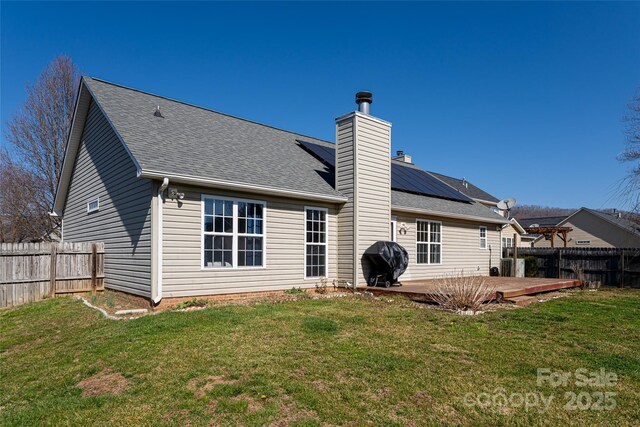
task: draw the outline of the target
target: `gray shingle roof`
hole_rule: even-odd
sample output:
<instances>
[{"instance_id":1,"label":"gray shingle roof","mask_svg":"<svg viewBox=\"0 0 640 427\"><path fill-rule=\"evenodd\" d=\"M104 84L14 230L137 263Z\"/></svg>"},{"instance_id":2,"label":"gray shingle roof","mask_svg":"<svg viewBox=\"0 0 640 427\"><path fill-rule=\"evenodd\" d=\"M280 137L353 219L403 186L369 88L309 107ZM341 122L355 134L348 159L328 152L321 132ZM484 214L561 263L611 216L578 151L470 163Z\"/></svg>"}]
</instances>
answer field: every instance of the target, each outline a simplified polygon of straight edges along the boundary
<instances>
[{"instance_id":1,"label":"gray shingle roof","mask_svg":"<svg viewBox=\"0 0 640 427\"><path fill-rule=\"evenodd\" d=\"M467 196L476 199L497 203L500 200L476 186L472 184L468 181L433 172L429 172L438 178Z\"/></svg>"},{"instance_id":2,"label":"gray shingle roof","mask_svg":"<svg viewBox=\"0 0 640 427\"><path fill-rule=\"evenodd\" d=\"M534 224L538 224L538 226L543 227L552 227L556 226L565 219L568 217L566 216L560 216L556 217L550 217L528 218L518 219L518 221L523 228L527 228Z\"/></svg>"},{"instance_id":3,"label":"gray shingle roof","mask_svg":"<svg viewBox=\"0 0 640 427\"><path fill-rule=\"evenodd\" d=\"M315 142L323 142L314 138L278 129L103 81L85 77L85 81L91 92L139 164L143 171L155 171L168 174L252 185L267 186L273 188L328 196L341 197L330 182L333 178L322 163L296 147L296 139L303 139ZM154 117L155 106L159 106L164 118Z\"/></svg>"},{"instance_id":4,"label":"gray shingle roof","mask_svg":"<svg viewBox=\"0 0 640 427\"><path fill-rule=\"evenodd\" d=\"M423 210L446 215L451 214L478 218L479 219L485 219L489 222L505 223L509 222L505 218L497 214L487 207L477 202L471 203L466 203L419 195L412 194L400 191L392 190L391 193L392 206L395 208L406 208Z\"/></svg>"}]
</instances>

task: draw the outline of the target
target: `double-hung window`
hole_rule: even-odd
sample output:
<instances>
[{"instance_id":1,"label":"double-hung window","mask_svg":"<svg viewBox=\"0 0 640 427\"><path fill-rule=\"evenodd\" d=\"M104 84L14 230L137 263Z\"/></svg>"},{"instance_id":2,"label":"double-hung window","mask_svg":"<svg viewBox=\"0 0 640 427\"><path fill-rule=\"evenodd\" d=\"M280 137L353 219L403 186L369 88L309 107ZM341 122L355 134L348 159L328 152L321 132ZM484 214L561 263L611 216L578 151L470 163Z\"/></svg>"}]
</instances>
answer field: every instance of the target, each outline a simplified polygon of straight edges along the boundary
<instances>
[{"instance_id":1,"label":"double-hung window","mask_svg":"<svg viewBox=\"0 0 640 427\"><path fill-rule=\"evenodd\" d=\"M305 221L306 225L305 240L305 277L310 278L327 276L327 269L328 256L327 249L327 210L322 208L308 208L305 208Z\"/></svg>"},{"instance_id":2,"label":"double-hung window","mask_svg":"<svg viewBox=\"0 0 640 427\"><path fill-rule=\"evenodd\" d=\"M264 266L264 249L265 245L264 232L265 226L264 221L265 209L264 202L258 202L228 199L215 197L203 196L203 267L225 268L244 267L259 267Z\"/></svg>"},{"instance_id":3,"label":"double-hung window","mask_svg":"<svg viewBox=\"0 0 640 427\"><path fill-rule=\"evenodd\" d=\"M486 249L487 247L487 227L483 226L479 226L479 245L480 249Z\"/></svg>"},{"instance_id":4,"label":"double-hung window","mask_svg":"<svg viewBox=\"0 0 640 427\"><path fill-rule=\"evenodd\" d=\"M441 234L441 228L442 226L440 222L417 220L417 264L440 264L441 262L442 243Z\"/></svg>"}]
</instances>

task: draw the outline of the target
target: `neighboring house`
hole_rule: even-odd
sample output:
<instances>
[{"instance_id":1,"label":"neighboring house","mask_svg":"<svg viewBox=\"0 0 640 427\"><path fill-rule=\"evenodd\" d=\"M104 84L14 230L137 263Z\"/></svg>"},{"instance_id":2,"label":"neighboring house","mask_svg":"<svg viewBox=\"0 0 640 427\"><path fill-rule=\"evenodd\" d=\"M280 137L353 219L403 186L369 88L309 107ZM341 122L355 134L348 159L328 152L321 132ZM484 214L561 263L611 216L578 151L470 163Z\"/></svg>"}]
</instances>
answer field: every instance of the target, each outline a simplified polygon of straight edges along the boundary
<instances>
[{"instance_id":1,"label":"neighboring house","mask_svg":"<svg viewBox=\"0 0 640 427\"><path fill-rule=\"evenodd\" d=\"M572 227L572 231L568 233L567 247L603 247L632 248L640 247L640 226L632 221L622 218L620 213L614 212L608 213L582 207L567 217L530 218L519 220L524 227ZM550 247L550 241L540 234L533 243L533 247Z\"/></svg>"},{"instance_id":2,"label":"neighboring house","mask_svg":"<svg viewBox=\"0 0 640 427\"><path fill-rule=\"evenodd\" d=\"M371 95L358 98L360 109L335 119L336 144L293 133L85 76L81 83L53 212L63 217L65 241L101 241L105 243L105 287L146 297L158 304L162 298L265 291L314 286L322 276L363 285L369 269L362 259L363 252L377 240L397 240L409 252L410 264L402 280L430 278L462 269L467 273L489 274L489 265L499 265L499 251L501 227L508 221L416 166L390 159L390 123L367 114Z\"/></svg>"}]
</instances>

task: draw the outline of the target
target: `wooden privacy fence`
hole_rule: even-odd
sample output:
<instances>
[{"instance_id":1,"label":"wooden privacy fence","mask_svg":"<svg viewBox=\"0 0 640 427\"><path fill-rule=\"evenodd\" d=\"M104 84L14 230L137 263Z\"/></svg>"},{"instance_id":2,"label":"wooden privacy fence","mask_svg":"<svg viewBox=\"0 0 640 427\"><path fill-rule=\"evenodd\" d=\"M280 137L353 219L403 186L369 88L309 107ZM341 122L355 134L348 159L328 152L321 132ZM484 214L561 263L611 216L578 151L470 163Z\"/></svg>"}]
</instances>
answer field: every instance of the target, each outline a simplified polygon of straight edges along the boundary
<instances>
[{"instance_id":1,"label":"wooden privacy fence","mask_svg":"<svg viewBox=\"0 0 640 427\"><path fill-rule=\"evenodd\" d=\"M625 287L640 287L640 248L530 248L518 247L517 252L517 257L535 257L537 264L537 277L550 278L578 279L573 267L577 266L583 270L584 280L599 282L603 285ZM513 257L513 248L504 248L503 257Z\"/></svg>"},{"instance_id":2,"label":"wooden privacy fence","mask_svg":"<svg viewBox=\"0 0 640 427\"><path fill-rule=\"evenodd\" d=\"M104 290L104 243L65 243L0 243L0 308L15 306L29 302L36 301L59 294Z\"/></svg>"}]
</instances>

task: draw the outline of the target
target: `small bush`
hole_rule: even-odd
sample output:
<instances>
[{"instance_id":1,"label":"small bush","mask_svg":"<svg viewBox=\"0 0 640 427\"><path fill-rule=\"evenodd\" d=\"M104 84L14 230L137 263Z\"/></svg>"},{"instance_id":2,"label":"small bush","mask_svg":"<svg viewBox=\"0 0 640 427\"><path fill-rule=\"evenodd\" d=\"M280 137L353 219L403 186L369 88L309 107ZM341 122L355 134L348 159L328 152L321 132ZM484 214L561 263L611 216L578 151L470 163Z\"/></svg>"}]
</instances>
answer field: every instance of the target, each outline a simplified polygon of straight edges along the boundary
<instances>
[{"instance_id":1,"label":"small bush","mask_svg":"<svg viewBox=\"0 0 640 427\"><path fill-rule=\"evenodd\" d=\"M292 295L305 294L306 292L306 290L299 287L300 288L293 287L292 289L283 291L286 294Z\"/></svg>"},{"instance_id":2,"label":"small bush","mask_svg":"<svg viewBox=\"0 0 640 427\"><path fill-rule=\"evenodd\" d=\"M489 302L495 298L495 287L491 287L487 285L483 277L475 275L465 276L463 270L459 273L446 274L437 280L436 290L432 296L433 300L443 308L456 311L470 311L477 312L485 302Z\"/></svg>"},{"instance_id":3,"label":"small bush","mask_svg":"<svg viewBox=\"0 0 640 427\"><path fill-rule=\"evenodd\" d=\"M538 262L536 257L532 256L526 256L524 257L525 263L525 277L537 277L538 275Z\"/></svg>"},{"instance_id":4,"label":"small bush","mask_svg":"<svg viewBox=\"0 0 640 427\"><path fill-rule=\"evenodd\" d=\"M317 293L321 294L325 294L327 291L328 280L325 276L321 277L320 281L315 283L316 291Z\"/></svg>"}]
</instances>

